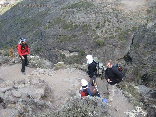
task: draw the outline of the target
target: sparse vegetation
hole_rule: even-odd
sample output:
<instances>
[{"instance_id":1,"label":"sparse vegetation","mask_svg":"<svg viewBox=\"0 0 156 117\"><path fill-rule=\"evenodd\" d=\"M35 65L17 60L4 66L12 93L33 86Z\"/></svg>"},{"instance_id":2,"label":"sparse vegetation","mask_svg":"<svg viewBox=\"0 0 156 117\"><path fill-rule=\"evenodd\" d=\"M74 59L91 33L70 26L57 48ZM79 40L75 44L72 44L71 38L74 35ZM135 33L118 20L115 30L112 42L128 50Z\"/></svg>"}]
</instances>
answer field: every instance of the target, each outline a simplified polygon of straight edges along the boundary
<instances>
[{"instance_id":1,"label":"sparse vegetation","mask_svg":"<svg viewBox=\"0 0 156 117\"><path fill-rule=\"evenodd\" d=\"M61 9L77 9L78 10L83 9L87 9L91 7L94 7L94 4L90 2L89 2L86 0L82 1L80 1L76 3L68 5L65 7Z\"/></svg>"},{"instance_id":2,"label":"sparse vegetation","mask_svg":"<svg viewBox=\"0 0 156 117\"><path fill-rule=\"evenodd\" d=\"M91 25L85 24L82 26L83 33L86 33L84 34L88 33L88 32L91 27Z\"/></svg>"},{"instance_id":3,"label":"sparse vegetation","mask_svg":"<svg viewBox=\"0 0 156 117\"><path fill-rule=\"evenodd\" d=\"M155 72L156 72L156 68L153 68L152 71Z\"/></svg>"},{"instance_id":4,"label":"sparse vegetation","mask_svg":"<svg viewBox=\"0 0 156 117\"><path fill-rule=\"evenodd\" d=\"M96 28L95 26L96 29L100 28L100 22L98 22Z\"/></svg>"},{"instance_id":5,"label":"sparse vegetation","mask_svg":"<svg viewBox=\"0 0 156 117\"><path fill-rule=\"evenodd\" d=\"M136 29L137 31L137 27L136 27L131 28L135 31Z\"/></svg>"},{"instance_id":6,"label":"sparse vegetation","mask_svg":"<svg viewBox=\"0 0 156 117\"><path fill-rule=\"evenodd\" d=\"M71 35L62 35L58 37L58 38L61 43L67 41L72 41L77 40L77 35L73 35L75 34Z\"/></svg>"},{"instance_id":7,"label":"sparse vegetation","mask_svg":"<svg viewBox=\"0 0 156 117\"><path fill-rule=\"evenodd\" d=\"M104 45L104 41L102 40L97 40L97 44L100 48L101 47Z\"/></svg>"},{"instance_id":8,"label":"sparse vegetation","mask_svg":"<svg viewBox=\"0 0 156 117\"><path fill-rule=\"evenodd\" d=\"M109 19L108 18L107 22L111 23L111 20Z\"/></svg>"},{"instance_id":9,"label":"sparse vegetation","mask_svg":"<svg viewBox=\"0 0 156 117\"><path fill-rule=\"evenodd\" d=\"M85 51L83 50L79 50L79 55L81 56L85 56Z\"/></svg>"}]
</instances>

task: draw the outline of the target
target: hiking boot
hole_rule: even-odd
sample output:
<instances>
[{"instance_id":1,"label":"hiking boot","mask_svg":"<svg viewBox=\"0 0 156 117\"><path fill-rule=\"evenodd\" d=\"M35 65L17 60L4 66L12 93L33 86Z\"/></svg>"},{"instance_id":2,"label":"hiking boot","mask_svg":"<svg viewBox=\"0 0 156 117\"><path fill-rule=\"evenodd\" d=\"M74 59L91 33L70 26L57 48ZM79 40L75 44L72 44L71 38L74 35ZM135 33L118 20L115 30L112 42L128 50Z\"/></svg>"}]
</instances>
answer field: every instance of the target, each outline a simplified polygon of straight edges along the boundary
<instances>
[{"instance_id":1,"label":"hiking boot","mask_svg":"<svg viewBox=\"0 0 156 117\"><path fill-rule=\"evenodd\" d=\"M25 71L24 73L23 71L22 74L26 75Z\"/></svg>"},{"instance_id":2,"label":"hiking boot","mask_svg":"<svg viewBox=\"0 0 156 117\"><path fill-rule=\"evenodd\" d=\"M24 65L27 67L30 67L29 63L28 65Z\"/></svg>"}]
</instances>

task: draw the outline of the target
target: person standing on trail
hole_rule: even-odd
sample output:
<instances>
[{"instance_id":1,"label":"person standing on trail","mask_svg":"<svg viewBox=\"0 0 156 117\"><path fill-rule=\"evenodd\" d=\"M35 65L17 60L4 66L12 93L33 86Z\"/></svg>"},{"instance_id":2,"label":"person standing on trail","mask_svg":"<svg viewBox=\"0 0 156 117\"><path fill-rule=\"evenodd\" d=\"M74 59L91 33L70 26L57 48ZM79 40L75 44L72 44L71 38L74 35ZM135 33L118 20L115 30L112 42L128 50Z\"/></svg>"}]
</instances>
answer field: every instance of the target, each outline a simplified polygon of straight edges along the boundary
<instances>
[{"instance_id":1,"label":"person standing on trail","mask_svg":"<svg viewBox=\"0 0 156 117\"><path fill-rule=\"evenodd\" d=\"M17 50L20 57L22 61L22 67L21 71L24 75L25 73L25 66L29 65L28 64L27 57L27 55L31 53L30 52L27 42L26 44L26 39L22 38L17 46Z\"/></svg>"},{"instance_id":2,"label":"person standing on trail","mask_svg":"<svg viewBox=\"0 0 156 117\"><path fill-rule=\"evenodd\" d=\"M92 55L88 55L86 56L88 67L88 72L89 78L91 78L95 75L97 75L97 71L96 66L97 65L95 61L93 59Z\"/></svg>"},{"instance_id":3,"label":"person standing on trail","mask_svg":"<svg viewBox=\"0 0 156 117\"><path fill-rule=\"evenodd\" d=\"M113 67L113 62L110 60L107 64L107 69L105 71L105 77L108 83L109 83L108 88L110 96L109 94L109 100L112 101L113 100L114 92L114 85L119 82L118 81L117 79L122 79L123 75L114 65Z\"/></svg>"}]
</instances>

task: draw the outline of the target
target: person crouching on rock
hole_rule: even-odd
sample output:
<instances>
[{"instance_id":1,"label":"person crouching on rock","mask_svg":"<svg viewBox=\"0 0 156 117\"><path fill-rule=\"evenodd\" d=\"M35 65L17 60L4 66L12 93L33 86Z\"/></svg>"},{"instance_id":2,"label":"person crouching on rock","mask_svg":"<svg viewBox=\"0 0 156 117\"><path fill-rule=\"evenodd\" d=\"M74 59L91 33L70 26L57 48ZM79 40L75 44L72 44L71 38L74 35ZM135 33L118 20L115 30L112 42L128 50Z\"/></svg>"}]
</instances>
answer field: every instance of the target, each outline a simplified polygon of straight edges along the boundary
<instances>
[{"instance_id":1,"label":"person crouching on rock","mask_svg":"<svg viewBox=\"0 0 156 117\"><path fill-rule=\"evenodd\" d=\"M88 82L84 79L82 79L81 82L81 87L79 91L79 92L81 96L81 98L85 96L88 96L87 88L88 86Z\"/></svg>"},{"instance_id":2,"label":"person crouching on rock","mask_svg":"<svg viewBox=\"0 0 156 117\"><path fill-rule=\"evenodd\" d=\"M97 71L96 66L97 65L95 61L93 59L92 55L88 55L86 56L88 67L88 72L87 70L89 77L89 82L91 78L95 75L97 75Z\"/></svg>"},{"instance_id":3,"label":"person crouching on rock","mask_svg":"<svg viewBox=\"0 0 156 117\"><path fill-rule=\"evenodd\" d=\"M113 100L114 92L114 85L119 82L118 81L117 79L119 79L117 78L122 79L123 76L121 72L119 72L119 71L114 65L113 67L113 62L110 60L107 64L107 69L105 71L105 77L107 81L110 85L108 85L108 90L110 95L109 96L109 100L112 101Z\"/></svg>"},{"instance_id":4,"label":"person crouching on rock","mask_svg":"<svg viewBox=\"0 0 156 117\"><path fill-rule=\"evenodd\" d=\"M110 85L114 85L114 84L118 83L118 79L122 79L123 75L117 68L118 67L113 66L113 64L111 60L107 63L107 69L105 71L105 77L107 81Z\"/></svg>"},{"instance_id":5,"label":"person crouching on rock","mask_svg":"<svg viewBox=\"0 0 156 117\"><path fill-rule=\"evenodd\" d=\"M25 73L25 66L29 65L28 64L27 57L27 55L31 53L30 52L27 42L26 44L26 39L22 38L17 46L17 50L20 57L22 61L22 67L21 71L24 75Z\"/></svg>"}]
</instances>

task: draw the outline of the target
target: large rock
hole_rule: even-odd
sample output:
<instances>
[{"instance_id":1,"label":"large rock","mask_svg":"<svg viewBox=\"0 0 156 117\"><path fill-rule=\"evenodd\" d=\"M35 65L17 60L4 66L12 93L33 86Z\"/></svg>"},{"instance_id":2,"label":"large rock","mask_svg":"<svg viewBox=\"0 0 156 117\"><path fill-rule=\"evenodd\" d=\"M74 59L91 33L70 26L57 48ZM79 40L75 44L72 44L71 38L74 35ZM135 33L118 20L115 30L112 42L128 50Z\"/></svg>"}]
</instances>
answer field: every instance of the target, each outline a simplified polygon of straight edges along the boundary
<instances>
[{"instance_id":1,"label":"large rock","mask_svg":"<svg viewBox=\"0 0 156 117\"><path fill-rule=\"evenodd\" d=\"M21 97L21 93L17 91L13 90L15 91L12 91L12 95L17 98L20 98Z\"/></svg>"},{"instance_id":2,"label":"large rock","mask_svg":"<svg viewBox=\"0 0 156 117\"><path fill-rule=\"evenodd\" d=\"M31 98L34 99L40 99L43 95L44 97L45 89L46 88L41 87L43 88L36 88L35 86L29 85L31 86L24 87L17 90L21 95L26 95Z\"/></svg>"},{"instance_id":3,"label":"large rock","mask_svg":"<svg viewBox=\"0 0 156 117\"><path fill-rule=\"evenodd\" d=\"M156 58L156 43L155 39L156 31L155 33L156 24L153 25L153 26L148 29L144 26L140 26L137 31L135 35L134 34L133 42L131 46L131 48L129 54L130 55L132 59L133 72L132 73L133 77L132 77L131 81L136 81L135 83L141 84L141 80L143 81L142 83L147 85L147 86L151 87L151 88L156 86L155 78L154 73L155 75L156 66L156 62L155 64ZM147 74L146 78L141 79L146 74ZM131 70L132 70L132 69L128 69ZM129 75L131 75L130 73Z\"/></svg>"},{"instance_id":4,"label":"large rock","mask_svg":"<svg viewBox=\"0 0 156 117\"><path fill-rule=\"evenodd\" d=\"M9 81L5 81L0 84L0 92L4 92L11 89L12 88L13 88L14 83L13 82L8 80Z\"/></svg>"},{"instance_id":5,"label":"large rock","mask_svg":"<svg viewBox=\"0 0 156 117\"><path fill-rule=\"evenodd\" d=\"M13 109L4 109L0 110L0 117L18 117L18 115L19 115L17 110Z\"/></svg>"}]
</instances>

